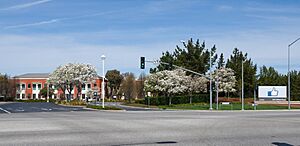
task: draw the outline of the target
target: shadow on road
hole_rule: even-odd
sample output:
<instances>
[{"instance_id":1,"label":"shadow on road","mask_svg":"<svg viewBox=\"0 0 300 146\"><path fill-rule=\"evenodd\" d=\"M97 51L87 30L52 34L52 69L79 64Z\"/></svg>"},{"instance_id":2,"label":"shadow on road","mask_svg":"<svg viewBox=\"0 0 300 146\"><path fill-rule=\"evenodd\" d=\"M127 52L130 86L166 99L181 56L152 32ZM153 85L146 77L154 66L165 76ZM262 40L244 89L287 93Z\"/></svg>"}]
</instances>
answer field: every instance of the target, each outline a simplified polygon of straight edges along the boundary
<instances>
[{"instance_id":1,"label":"shadow on road","mask_svg":"<svg viewBox=\"0 0 300 146\"><path fill-rule=\"evenodd\" d=\"M278 142L274 142L271 144L278 146L295 146L287 143Z\"/></svg>"},{"instance_id":2,"label":"shadow on road","mask_svg":"<svg viewBox=\"0 0 300 146\"><path fill-rule=\"evenodd\" d=\"M156 145L163 144L161 145L170 144L175 144L178 142L174 141L162 141L158 142L154 142L150 143L151 142L147 143L133 143L127 144L113 145L111 146L120 146L135 145Z\"/></svg>"}]
</instances>

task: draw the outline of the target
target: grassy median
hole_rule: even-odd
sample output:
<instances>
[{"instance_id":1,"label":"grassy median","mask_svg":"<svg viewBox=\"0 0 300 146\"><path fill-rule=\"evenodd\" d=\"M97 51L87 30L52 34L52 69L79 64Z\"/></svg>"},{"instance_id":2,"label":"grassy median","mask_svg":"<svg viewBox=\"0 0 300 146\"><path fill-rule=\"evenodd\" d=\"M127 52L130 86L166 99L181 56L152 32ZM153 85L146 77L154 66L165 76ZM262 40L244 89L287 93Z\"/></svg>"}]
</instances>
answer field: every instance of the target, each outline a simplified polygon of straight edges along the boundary
<instances>
[{"instance_id":1,"label":"grassy median","mask_svg":"<svg viewBox=\"0 0 300 146\"><path fill-rule=\"evenodd\" d=\"M103 106L92 105L88 105L85 107L99 110L122 110L123 109L111 106L105 106L104 109L101 107Z\"/></svg>"},{"instance_id":2,"label":"grassy median","mask_svg":"<svg viewBox=\"0 0 300 146\"><path fill-rule=\"evenodd\" d=\"M155 106L151 105L150 108L170 109L191 110L208 110L210 106L209 103L194 103L192 104L181 104L165 105ZM259 104L261 105L257 105L256 108L258 110L281 110L288 109L288 106L286 105L273 105L267 104L269 105L263 104ZM232 103L234 104L225 105L219 104L219 110L242 110L241 103ZM148 107L147 105L141 104L127 104L129 103L125 104L125 105L137 107ZM254 106L251 105L253 104L245 104L244 109L247 110L254 110ZM300 109L300 106L292 106L292 109ZM213 107L213 109L216 109L217 106L214 102Z\"/></svg>"},{"instance_id":3,"label":"grassy median","mask_svg":"<svg viewBox=\"0 0 300 146\"><path fill-rule=\"evenodd\" d=\"M159 108L170 109L175 109L192 110L208 110L210 106L208 103L196 103L194 104L181 104L166 106L159 106ZM288 106L286 105L266 105L260 104L262 105L257 105L256 108L258 110L279 110L288 109ZM241 104L239 103L232 103L234 104L225 105L219 104L219 110L241 110L242 108ZM245 104L244 107L245 110L254 110L254 106L251 105L253 104ZM217 105L215 104L213 104L213 109L216 109ZM300 109L300 107L292 107L292 109Z\"/></svg>"}]
</instances>

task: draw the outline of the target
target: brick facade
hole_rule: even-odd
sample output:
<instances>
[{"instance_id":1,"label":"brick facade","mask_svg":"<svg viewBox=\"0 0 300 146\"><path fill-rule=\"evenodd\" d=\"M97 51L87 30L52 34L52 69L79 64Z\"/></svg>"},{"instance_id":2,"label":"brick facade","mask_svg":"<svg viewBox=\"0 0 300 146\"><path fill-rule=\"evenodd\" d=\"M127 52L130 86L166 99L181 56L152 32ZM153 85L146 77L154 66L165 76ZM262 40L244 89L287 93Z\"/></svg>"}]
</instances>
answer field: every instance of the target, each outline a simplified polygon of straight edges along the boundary
<instances>
[{"instance_id":1,"label":"brick facade","mask_svg":"<svg viewBox=\"0 0 300 146\"><path fill-rule=\"evenodd\" d=\"M16 99L26 100L31 99L46 99L40 95L40 90L41 90L45 87L47 87L47 82L49 74L25 74L18 76L14 77L15 80L17 85L16 92ZM80 99L85 100L87 96L88 91L92 90L90 91L96 92L97 90L98 95L101 95L101 88L102 78L98 77L94 83L87 83L83 85L82 86L82 91L80 95ZM59 97L63 96L64 92L61 90L50 84L50 88L54 89L54 94L50 98L54 99L58 99ZM74 100L77 96L77 92L78 94L77 88L74 87L74 90L72 91L72 95L71 96ZM66 98L69 93L66 91L66 92L65 91L66 96Z\"/></svg>"}]
</instances>

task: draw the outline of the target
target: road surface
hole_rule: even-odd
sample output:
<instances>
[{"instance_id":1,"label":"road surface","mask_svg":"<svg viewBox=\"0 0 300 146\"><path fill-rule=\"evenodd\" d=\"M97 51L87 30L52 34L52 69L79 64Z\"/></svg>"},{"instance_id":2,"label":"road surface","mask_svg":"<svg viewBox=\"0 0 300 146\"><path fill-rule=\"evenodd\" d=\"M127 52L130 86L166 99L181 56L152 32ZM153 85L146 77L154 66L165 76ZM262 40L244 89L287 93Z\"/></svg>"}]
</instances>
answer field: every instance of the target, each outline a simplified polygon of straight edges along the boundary
<instances>
[{"instance_id":1,"label":"road surface","mask_svg":"<svg viewBox=\"0 0 300 146\"><path fill-rule=\"evenodd\" d=\"M300 111L199 111L76 111L72 112L20 112L8 114L0 114L0 145L94 145L123 146L134 145L138 146L157 145L216 145L223 146L246 145L266 145L283 146L300 145Z\"/></svg>"}]
</instances>

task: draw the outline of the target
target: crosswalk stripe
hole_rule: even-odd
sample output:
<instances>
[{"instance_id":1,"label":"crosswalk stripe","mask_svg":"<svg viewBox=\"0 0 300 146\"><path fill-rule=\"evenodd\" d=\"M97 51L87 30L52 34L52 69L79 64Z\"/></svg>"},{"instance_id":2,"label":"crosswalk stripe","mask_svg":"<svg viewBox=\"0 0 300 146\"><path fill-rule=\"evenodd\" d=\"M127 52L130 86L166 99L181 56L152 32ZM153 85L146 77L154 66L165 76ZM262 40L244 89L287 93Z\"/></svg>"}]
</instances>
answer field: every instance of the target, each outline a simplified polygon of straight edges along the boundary
<instances>
[{"instance_id":1,"label":"crosswalk stripe","mask_svg":"<svg viewBox=\"0 0 300 146\"><path fill-rule=\"evenodd\" d=\"M0 108L0 110L4 111L6 113L10 114L12 113L2 108Z\"/></svg>"}]
</instances>

